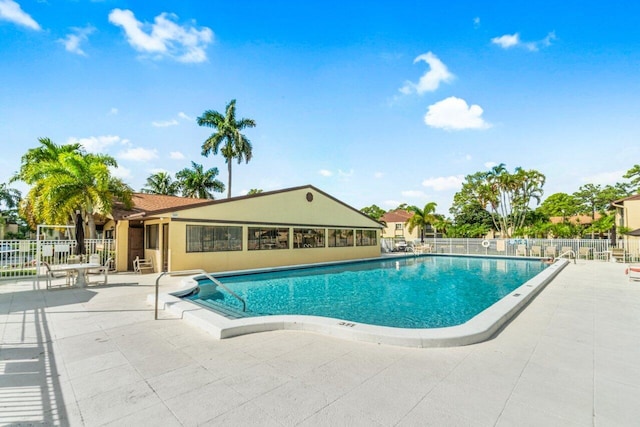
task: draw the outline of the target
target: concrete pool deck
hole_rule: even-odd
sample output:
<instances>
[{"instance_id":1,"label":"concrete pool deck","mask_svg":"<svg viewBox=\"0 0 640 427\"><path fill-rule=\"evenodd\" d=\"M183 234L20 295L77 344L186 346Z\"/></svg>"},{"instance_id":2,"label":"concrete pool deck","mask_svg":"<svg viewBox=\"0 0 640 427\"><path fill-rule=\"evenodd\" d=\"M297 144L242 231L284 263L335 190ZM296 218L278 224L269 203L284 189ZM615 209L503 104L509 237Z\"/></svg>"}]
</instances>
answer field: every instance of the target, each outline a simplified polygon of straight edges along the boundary
<instances>
[{"instance_id":1,"label":"concrete pool deck","mask_svg":"<svg viewBox=\"0 0 640 427\"><path fill-rule=\"evenodd\" d=\"M638 425L640 410L640 282L629 282L624 274L626 265L582 260L567 266L524 310L489 341L462 347L417 349L348 341L308 332L286 331L265 332L218 340L167 312L161 312L159 321L153 321L153 307L146 304L157 275L115 275L109 278L112 285L85 289L36 290L32 281L0 282L0 424L23 424L88 426L111 425L286 425L421 426L427 425L500 426L624 426ZM163 292L179 288L179 278L163 280Z\"/></svg>"}]
</instances>

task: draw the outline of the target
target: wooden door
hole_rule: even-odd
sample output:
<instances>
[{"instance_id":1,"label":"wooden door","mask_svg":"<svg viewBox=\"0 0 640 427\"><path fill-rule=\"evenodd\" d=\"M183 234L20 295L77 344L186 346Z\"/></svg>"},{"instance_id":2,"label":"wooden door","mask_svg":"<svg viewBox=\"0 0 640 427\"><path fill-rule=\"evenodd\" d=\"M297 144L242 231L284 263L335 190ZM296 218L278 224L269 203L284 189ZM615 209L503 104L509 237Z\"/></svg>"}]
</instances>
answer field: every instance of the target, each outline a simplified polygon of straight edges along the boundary
<instances>
[{"instance_id":1,"label":"wooden door","mask_svg":"<svg viewBox=\"0 0 640 427\"><path fill-rule=\"evenodd\" d=\"M128 228L128 256L127 271L133 271L133 262L137 256L142 259L144 258L144 229L141 227L137 228Z\"/></svg>"},{"instance_id":2,"label":"wooden door","mask_svg":"<svg viewBox=\"0 0 640 427\"><path fill-rule=\"evenodd\" d=\"M169 238L169 224L162 224L162 260L163 266L162 271L168 271L168 260Z\"/></svg>"}]
</instances>

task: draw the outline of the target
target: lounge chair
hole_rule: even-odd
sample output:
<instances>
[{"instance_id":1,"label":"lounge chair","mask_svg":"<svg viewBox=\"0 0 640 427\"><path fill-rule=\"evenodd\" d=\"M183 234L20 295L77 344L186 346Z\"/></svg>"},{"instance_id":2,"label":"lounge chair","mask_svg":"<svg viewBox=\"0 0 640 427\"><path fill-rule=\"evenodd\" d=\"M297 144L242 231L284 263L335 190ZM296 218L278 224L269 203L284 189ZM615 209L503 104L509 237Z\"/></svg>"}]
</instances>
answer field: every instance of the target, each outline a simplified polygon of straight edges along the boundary
<instances>
[{"instance_id":1,"label":"lounge chair","mask_svg":"<svg viewBox=\"0 0 640 427\"><path fill-rule=\"evenodd\" d=\"M95 276L103 276L103 280L91 281L86 282L89 284L95 284L108 285L108 273L112 262L112 258L108 258L102 266L98 268L88 270L88 276L94 275Z\"/></svg>"},{"instance_id":2,"label":"lounge chair","mask_svg":"<svg viewBox=\"0 0 640 427\"><path fill-rule=\"evenodd\" d=\"M629 265L627 269L626 268L626 273L629 277L629 281L635 281L640 280L640 265Z\"/></svg>"},{"instance_id":3,"label":"lounge chair","mask_svg":"<svg viewBox=\"0 0 640 427\"><path fill-rule=\"evenodd\" d=\"M516 248L516 256L526 256L527 254L526 245L522 244L518 244Z\"/></svg>"},{"instance_id":4,"label":"lounge chair","mask_svg":"<svg viewBox=\"0 0 640 427\"><path fill-rule=\"evenodd\" d=\"M541 246L532 246L530 250L530 255L533 257L542 257Z\"/></svg>"},{"instance_id":5,"label":"lounge chair","mask_svg":"<svg viewBox=\"0 0 640 427\"><path fill-rule=\"evenodd\" d=\"M65 282L66 286L72 286L74 279L73 275L71 271L56 271L52 269L49 263L43 261L42 263L45 267L46 273L46 285L48 290L53 287L52 280L60 278L65 278Z\"/></svg>"},{"instance_id":6,"label":"lounge chair","mask_svg":"<svg viewBox=\"0 0 640 427\"><path fill-rule=\"evenodd\" d=\"M133 262L134 271L138 274L142 274L142 273L147 271L153 273L155 270L153 264L152 259L141 259L137 256L136 258Z\"/></svg>"},{"instance_id":7,"label":"lounge chair","mask_svg":"<svg viewBox=\"0 0 640 427\"><path fill-rule=\"evenodd\" d=\"M544 251L545 257L552 258L556 258L557 254L557 248L554 246L547 246Z\"/></svg>"},{"instance_id":8,"label":"lounge chair","mask_svg":"<svg viewBox=\"0 0 640 427\"><path fill-rule=\"evenodd\" d=\"M617 262L626 262L627 258L627 256L626 252L624 248L611 248L611 255L615 260Z\"/></svg>"},{"instance_id":9,"label":"lounge chair","mask_svg":"<svg viewBox=\"0 0 640 427\"><path fill-rule=\"evenodd\" d=\"M580 247L578 251L578 259L582 258L583 256L585 260L587 260L591 258L591 256L592 248L588 247Z\"/></svg>"}]
</instances>

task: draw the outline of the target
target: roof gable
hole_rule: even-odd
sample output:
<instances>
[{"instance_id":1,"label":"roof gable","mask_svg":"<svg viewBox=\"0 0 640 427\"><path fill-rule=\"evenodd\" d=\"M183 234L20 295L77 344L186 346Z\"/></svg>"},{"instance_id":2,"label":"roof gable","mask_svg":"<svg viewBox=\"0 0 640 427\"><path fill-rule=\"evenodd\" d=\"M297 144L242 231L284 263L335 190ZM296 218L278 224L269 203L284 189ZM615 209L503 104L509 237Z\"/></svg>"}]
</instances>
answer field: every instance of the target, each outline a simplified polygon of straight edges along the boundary
<instances>
[{"instance_id":1,"label":"roof gable","mask_svg":"<svg viewBox=\"0 0 640 427\"><path fill-rule=\"evenodd\" d=\"M114 219L134 219L147 218L171 212L173 217L178 218L203 216L203 212L198 212L199 208L217 206L215 210L207 209L206 214L210 219L212 215L227 218L233 209L234 218L240 220L255 220L262 218L265 222L269 216L286 217L288 213L282 211L286 204L293 200L298 207L303 207L301 214L306 215L308 220L317 219L313 211L322 204L325 213L329 209L335 211L335 207L346 208L340 213L343 217L347 215L357 222L368 226L382 228L381 224L360 211L335 198L311 185L303 186L217 200L193 199L171 196L165 196L135 193L133 199L134 205L132 209L128 211L114 209ZM317 197L315 201L304 200L308 193ZM329 221L324 217L323 222ZM338 220L335 225L340 225Z\"/></svg>"}]
</instances>

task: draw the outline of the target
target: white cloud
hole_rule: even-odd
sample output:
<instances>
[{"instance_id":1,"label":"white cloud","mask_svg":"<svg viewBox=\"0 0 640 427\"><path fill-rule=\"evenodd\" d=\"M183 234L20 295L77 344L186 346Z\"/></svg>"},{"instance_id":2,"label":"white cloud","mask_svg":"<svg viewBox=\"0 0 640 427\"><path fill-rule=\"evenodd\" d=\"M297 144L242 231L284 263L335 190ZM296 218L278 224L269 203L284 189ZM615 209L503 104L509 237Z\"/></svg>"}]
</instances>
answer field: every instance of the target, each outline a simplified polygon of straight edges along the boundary
<instances>
[{"instance_id":1,"label":"white cloud","mask_svg":"<svg viewBox=\"0 0 640 427\"><path fill-rule=\"evenodd\" d=\"M213 31L205 26L199 29L193 26L181 26L175 23L176 15L167 13L163 13L155 17L153 24L145 23L138 21L131 10L113 9L110 13L108 19L112 24L122 27L125 31L128 43L135 49L140 52L153 55L154 60L166 57L172 58L180 62L191 63L197 63L206 61L206 48L213 40Z\"/></svg>"},{"instance_id":2,"label":"white cloud","mask_svg":"<svg viewBox=\"0 0 640 427\"><path fill-rule=\"evenodd\" d=\"M135 148L131 148L120 152L117 157L124 160L141 161L147 161L152 160L158 158L157 150L155 149Z\"/></svg>"},{"instance_id":3,"label":"white cloud","mask_svg":"<svg viewBox=\"0 0 640 427\"><path fill-rule=\"evenodd\" d=\"M544 39L536 41L526 42L521 40L519 33L515 33L511 35L507 34L499 37L495 37L491 39L491 42L503 48L504 49L508 49L514 47L522 47L530 51L538 51L540 46L547 47L551 45L552 40L556 39L555 32L550 32Z\"/></svg>"},{"instance_id":4,"label":"white cloud","mask_svg":"<svg viewBox=\"0 0 640 427\"><path fill-rule=\"evenodd\" d=\"M322 176L327 177L331 177L333 174L333 172L325 169L320 169L318 173Z\"/></svg>"},{"instance_id":5,"label":"white cloud","mask_svg":"<svg viewBox=\"0 0 640 427\"><path fill-rule=\"evenodd\" d=\"M179 112L178 115L178 117L185 120L191 121L194 120L183 112Z\"/></svg>"},{"instance_id":6,"label":"white cloud","mask_svg":"<svg viewBox=\"0 0 640 427\"><path fill-rule=\"evenodd\" d=\"M95 28L91 26L86 26L88 27L80 28L75 27L71 29L73 32L69 34L63 39L59 39L58 42L62 43L67 51L74 53L79 55L86 56L86 53L81 49L80 44L88 40L88 36L94 32Z\"/></svg>"},{"instance_id":7,"label":"white cloud","mask_svg":"<svg viewBox=\"0 0 640 427\"><path fill-rule=\"evenodd\" d=\"M174 119L166 121L156 121L152 122L152 125L155 127L167 127L174 126L178 125L178 121Z\"/></svg>"},{"instance_id":8,"label":"white cloud","mask_svg":"<svg viewBox=\"0 0 640 427\"><path fill-rule=\"evenodd\" d=\"M489 161L487 162L485 162L484 165L487 169L490 169L498 165L498 163L493 162Z\"/></svg>"},{"instance_id":9,"label":"white cloud","mask_svg":"<svg viewBox=\"0 0 640 427\"><path fill-rule=\"evenodd\" d=\"M117 143L125 143L128 141L122 139L118 136L112 135L107 135L105 136L92 136L84 138L80 138L72 137L68 139L67 144L73 144L78 143L82 145L85 150L90 153L103 153L107 151L108 147Z\"/></svg>"},{"instance_id":10,"label":"white cloud","mask_svg":"<svg viewBox=\"0 0 640 427\"><path fill-rule=\"evenodd\" d=\"M338 172L339 177L344 179L352 177L354 175L354 171L355 170L351 169L348 171L344 171L339 169Z\"/></svg>"},{"instance_id":11,"label":"white cloud","mask_svg":"<svg viewBox=\"0 0 640 427\"><path fill-rule=\"evenodd\" d=\"M480 23L481 23L480 17L475 17L473 20L474 28L478 28L480 27Z\"/></svg>"},{"instance_id":12,"label":"white cloud","mask_svg":"<svg viewBox=\"0 0 640 427\"><path fill-rule=\"evenodd\" d=\"M464 180L463 175L458 175L454 176L440 177L436 177L425 179L421 184L426 187L431 188L435 191L440 191L455 190L460 189Z\"/></svg>"},{"instance_id":13,"label":"white cloud","mask_svg":"<svg viewBox=\"0 0 640 427\"><path fill-rule=\"evenodd\" d=\"M384 172L375 172L374 174L374 178L379 179L383 178L385 176Z\"/></svg>"},{"instance_id":14,"label":"white cloud","mask_svg":"<svg viewBox=\"0 0 640 427\"><path fill-rule=\"evenodd\" d=\"M449 97L428 107L428 111L425 116L424 121L428 126L448 130L483 129L491 128L491 125L482 119L483 109L478 105L468 105L465 100L455 97Z\"/></svg>"},{"instance_id":15,"label":"white cloud","mask_svg":"<svg viewBox=\"0 0 640 427\"><path fill-rule=\"evenodd\" d=\"M405 82L404 86L399 89L402 94L409 94L415 92L420 95L426 92L431 92L436 90L439 86L441 82L447 83L453 80L455 76L449 72L445 64L440 61L432 52L430 52L415 57L414 64L420 61L426 62L431 69L427 72L419 79L418 83L414 83L409 81Z\"/></svg>"},{"instance_id":16,"label":"white cloud","mask_svg":"<svg viewBox=\"0 0 640 427\"><path fill-rule=\"evenodd\" d=\"M411 198L422 198L426 197L426 195L423 191L415 190L404 190L406 191L401 191L401 195L404 197Z\"/></svg>"},{"instance_id":17,"label":"white cloud","mask_svg":"<svg viewBox=\"0 0 640 427\"><path fill-rule=\"evenodd\" d=\"M180 160L185 158L185 157L181 152L173 151L175 152L170 152L170 158L176 160Z\"/></svg>"},{"instance_id":18,"label":"white cloud","mask_svg":"<svg viewBox=\"0 0 640 427\"><path fill-rule=\"evenodd\" d=\"M112 109L111 107L109 114L112 115L116 115L120 112L119 111L117 108L113 107Z\"/></svg>"},{"instance_id":19,"label":"white cloud","mask_svg":"<svg viewBox=\"0 0 640 427\"><path fill-rule=\"evenodd\" d=\"M546 47L551 45L551 42L556 39L556 36L554 31L553 31L549 33L548 33L546 37L539 42L541 44Z\"/></svg>"},{"instance_id":20,"label":"white cloud","mask_svg":"<svg viewBox=\"0 0 640 427\"><path fill-rule=\"evenodd\" d=\"M0 20L4 20L35 30L41 30L40 25L28 14L22 10L19 4L12 0L0 0Z\"/></svg>"},{"instance_id":21,"label":"white cloud","mask_svg":"<svg viewBox=\"0 0 640 427\"><path fill-rule=\"evenodd\" d=\"M520 43L520 38L519 33L516 33L512 35L505 35L498 37L491 38L491 42L498 45L503 48L506 49L516 46Z\"/></svg>"}]
</instances>

